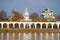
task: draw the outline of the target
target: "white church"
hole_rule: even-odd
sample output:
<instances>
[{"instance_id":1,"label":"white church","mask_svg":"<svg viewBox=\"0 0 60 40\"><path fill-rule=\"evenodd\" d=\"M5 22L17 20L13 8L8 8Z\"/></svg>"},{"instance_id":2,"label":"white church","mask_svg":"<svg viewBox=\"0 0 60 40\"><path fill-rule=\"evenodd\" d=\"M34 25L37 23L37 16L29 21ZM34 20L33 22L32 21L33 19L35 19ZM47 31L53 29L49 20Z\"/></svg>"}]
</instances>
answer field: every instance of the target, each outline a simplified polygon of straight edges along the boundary
<instances>
[{"instance_id":1,"label":"white church","mask_svg":"<svg viewBox=\"0 0 60 40\"><path fill-rule=\"evenodd\" d=\"M53 11L49 11L51 10L49 8L45 9L42 13L43 17L47 19L49 21L55 20L56 19Z\"/></svg>"},{"instance_id":2,"label":"white church","mask_svg":"<svg viewBox=\"0 0 60 40\"><path fill-rule=\"evenodd\" d=\"M23 19L21 19L21 22L32 22L32 19L29 18L29 13L26 7L25 10L23 14Z\"/></svg>"},{"instance_id":3,"label":"white church","mask_svg":"<svg viewBox=\"0 0 60 40\"><path fill-rule=\"evenodd\" d=\"M0 28L3 28L1 29L5 28L9 29L10 28L22 28L27 29L25 28L33 29L31 28L38 29L36 28L42 29L46 28L46 29L50 28L51 29L60 29L60 22L49 22L50 19L55 19L54 13L50 11L50 9L49 8L43 11L42 14L44 18L48 19L48 22L32 22L32 19L29 18L29 13L26 7L25 10L23 14L23 19L20 20L20 22L0 22ZM12 18L12 17L11 16L11 18Z\"/></svg>"}]
</instances>

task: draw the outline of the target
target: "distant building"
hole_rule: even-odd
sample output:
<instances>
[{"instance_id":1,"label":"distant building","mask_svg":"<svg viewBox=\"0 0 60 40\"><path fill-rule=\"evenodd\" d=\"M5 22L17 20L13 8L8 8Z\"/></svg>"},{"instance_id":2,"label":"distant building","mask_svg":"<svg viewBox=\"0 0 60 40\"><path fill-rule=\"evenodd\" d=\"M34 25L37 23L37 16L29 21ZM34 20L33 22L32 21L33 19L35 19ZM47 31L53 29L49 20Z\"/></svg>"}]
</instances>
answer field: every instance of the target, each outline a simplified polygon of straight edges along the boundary
<instances>
[{"instance_id":1,"label":"distant building","mask_svg":"<svg viewBox=\"0 0 60 40\"><path fill-rule=\"evenodd\" d=\"M42 19L39 19L43 21L42 19L44 18L45 19L50 22L56 21L56 18L54 14L53 11L50 11L50 9L48 8L46 9L42 12L42 17L41 17ZM26 7L23 14L23 19L20 20L19 18L20 22L32 22L32 19L29 18L29 13ZM13 18L14 18L14 14L9 17L8 17L8 21L13 21ZM44 17L42 18L42 17Z\"/></svg>"},{"instance_id":2,"label":"distant building","mask_svg":"<svg viewBox=\"0 0 60 40\"><path fill-rule=\"evenodd\" d=\"M20 20L19 18L20 22L17 21L17 22L15 21L13 22L13 18L16 19L14 18L15 17L14 14L9 17L8 17L8 19L10 22L0 22L0 28L4 29L3 28L6 28L9 29L9 28L24 28L25 29L25 28L28 28L31 29L32 28L36 29L39 28L39 29L43 29L46 28L46 29L60 29L60 22L50 22L52 20L54 21L53 19L55 19L55 17L52 11L49 10L49 8L48 9L46 9L42 12L42 14L44 18L41 18L43 20L40 22L38 21L38 22L32 22L32 19L29 18L29 13L26 7L24 13L23 13L23 19ZM47 19L49 22L45 21ZM43 21L44 20L44 21Z\"/></svg>"},{"instance_id":3,"label":"distant building","mask_svg":"<svg viewBox=\"0 0 60 40\"><path fill-rule=\"evenodd\" d=\"M29 13L26 7L25 10L23 14L23 19L20 20L23 22L31 22L33 20L29 18Z\"/></svg>"},{"instance_id":4,"label":"distant building","mask_svg":"<svg viewBox=\"0 0 60 40\"><path fill-rule=\"evenodd\" d=\"M49 8L48 8L46 9L42 12L43 18L45 18L49 21L55 21L55 16L52 10L51 12Z\"/></svg>"},{"instance_id":5,"label":"distant building","mask_svg":"<svg viewBox=\"0 0 60 40\"><path fill-rule=\"evenodd\" d=\"M13 21L14 15L13 13L12 15L8 17L8 21L11 21L9 22Z\"/></svg>"}]
</instances>

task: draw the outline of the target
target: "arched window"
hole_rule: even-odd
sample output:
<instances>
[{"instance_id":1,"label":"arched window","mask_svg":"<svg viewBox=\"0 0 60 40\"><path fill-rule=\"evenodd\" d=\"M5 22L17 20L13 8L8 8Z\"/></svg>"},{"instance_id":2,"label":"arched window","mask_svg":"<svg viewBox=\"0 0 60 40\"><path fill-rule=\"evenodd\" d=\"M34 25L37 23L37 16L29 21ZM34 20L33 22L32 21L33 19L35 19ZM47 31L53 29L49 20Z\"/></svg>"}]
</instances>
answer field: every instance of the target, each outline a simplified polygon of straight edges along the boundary
<instances>
[{"instance_id":1,"label":"arched window","mask_svg":"<svg viewBox=\"0 0 60 40\"><path fill-rule=\"evenodd\" d=\"M40 28L40 24L38 23L36 27L39 28Z\"/></svg>"},{"instance_id":2,"label":"arched window","mask_svg":"<svg viewBox=\"0 0 60 40\"><path fill-rule=\"evenodd\" d=\"M35 24L31 24L31 28L35 28Z\"/></svg>"},{"instance_id":3,"label":"arched window","mask_svg":"<svg viewBox=\"0 0 60 40\"><path fill-rule=\"evenodd\" d=\"M13 28L13 24L11 22L9 25L9 28Z\"/></svg>"},{"instance_id":4,"label":"arched window","mask_svg":"<svg viewBox=\"0 0 60 40\"><path fill-rule=\"evenodd\" d=\"M42 25L42 28L46 28L46 24L44 22Z\"/></svg>"},{"instance_id":5,"label":"arched window","mask_svg":"<svg viewBox=\"0 0 60 40\"><path fill-rule=\"evenodd\" d=\"M20 25L20 28L23 28L24 26L22 22Z\"/></svg>"},{"instance_id":6,"label":"arched window","mask_svg":"<svg viewBox=\"0 0 60 40\"><path fill-rule=\"evenodd\" d=\"M17 23L15 23L15 28L19 28L19 24Z\"/></svg>"},{"instance_id":7,"label":"arched window","mask_svg":"<svg viewBox=\"0 0 60 40\"><path fill-rule=\"evenodd\" d=\"M26 23L25 28L29 28L29 24L27 24Z\"/></svg>"},{"instance_id":8,"label":"arched window","mask_svg":"<svg viewBox=\"0 0 60 40\"><path fill-rule=\"evenodd\" d=\"M3 28L7 28L7 24L5 22L3 25Z\"/></svg>"},{"instance_id":9,"label":"arched window","mask_svg":"<svg viewBox=\"0 0 60 40\"><path fill-rule=\"evenodd\" d=\"M1 25L0 23L0 27L1 29Z\"/></svg>"},{"instance_id":10,"label":"arched window","mask_svg":"<svg viewBox=\"0 0 60 40\"><path fill-rule=\"evenodd\" d=\"M48 27L48 28L52 28L52 26L49 22Z\"/></svg>"},{"instance_id":11,"label":"arched window","mask_svg":"<svg viewBox=\"0 0 60 40\"><path fill-rule=\"evenodd\" d=\"M54 23L53 28L57 28L57 24L55 24Z\"/></svg>"}]
</instances>

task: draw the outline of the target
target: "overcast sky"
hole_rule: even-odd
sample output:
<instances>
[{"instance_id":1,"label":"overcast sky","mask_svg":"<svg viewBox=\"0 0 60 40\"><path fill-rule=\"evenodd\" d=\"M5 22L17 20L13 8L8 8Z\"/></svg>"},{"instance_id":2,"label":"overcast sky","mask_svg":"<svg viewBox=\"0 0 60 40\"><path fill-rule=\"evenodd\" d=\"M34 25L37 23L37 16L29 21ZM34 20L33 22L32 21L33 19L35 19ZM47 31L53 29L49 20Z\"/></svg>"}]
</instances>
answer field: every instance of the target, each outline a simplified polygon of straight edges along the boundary
<instances>
[{"instance_id":1,"label":"overcast sky","mask_svg":"<svg viewBox=\"0 0 60 40\"><path fill-rule=\"evenodd\" d=\"M3 10L5 10L9 16L10 15L11 15L12 10L19 11L17 12L23 13L25 8L28 8L29 12L29 13L36 12L40 15L43 10L47 8L50 8L50 10L54 11L55 15L56 14L60 13L60 0L0 0L0 11Z\"/></svg>"}]
</instances>

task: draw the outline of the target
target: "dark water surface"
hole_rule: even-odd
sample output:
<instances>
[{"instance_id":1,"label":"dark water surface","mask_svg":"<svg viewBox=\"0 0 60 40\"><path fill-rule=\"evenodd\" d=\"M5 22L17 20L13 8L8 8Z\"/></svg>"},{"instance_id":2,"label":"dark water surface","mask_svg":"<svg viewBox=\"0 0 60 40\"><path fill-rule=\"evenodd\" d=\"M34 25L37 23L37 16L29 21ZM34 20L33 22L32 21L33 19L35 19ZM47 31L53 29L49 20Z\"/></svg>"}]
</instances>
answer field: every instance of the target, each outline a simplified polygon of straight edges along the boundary
<instances>
[{"instance_id":1,"label":"dark water surface","mask_svg":"<svg viewBox=\"0 0 60 40\"><path fill-rule=\"evenodd\" d=\"M60 40L60 33L0 33L0 40Z\"/></svg>"}]
</instances>

